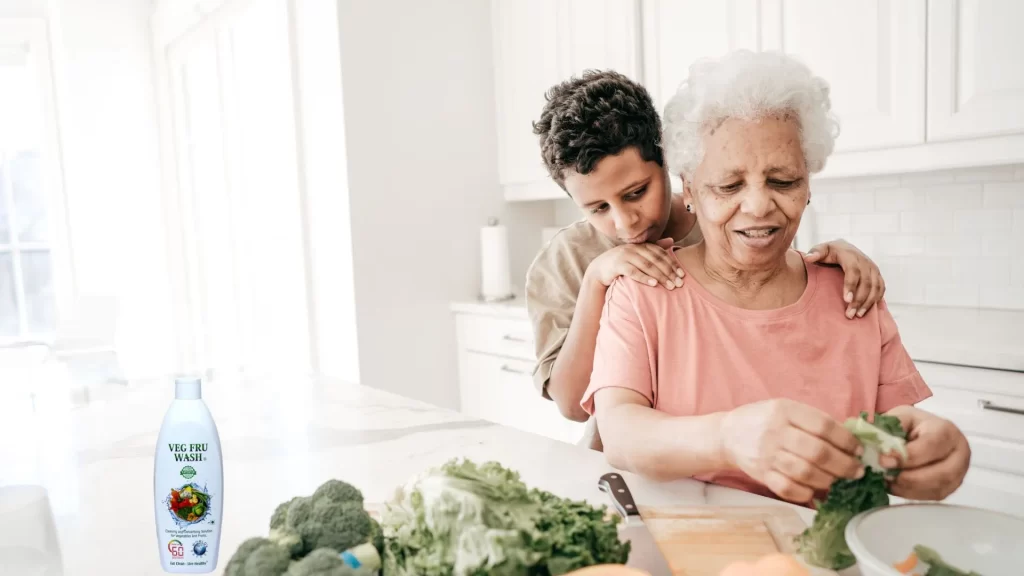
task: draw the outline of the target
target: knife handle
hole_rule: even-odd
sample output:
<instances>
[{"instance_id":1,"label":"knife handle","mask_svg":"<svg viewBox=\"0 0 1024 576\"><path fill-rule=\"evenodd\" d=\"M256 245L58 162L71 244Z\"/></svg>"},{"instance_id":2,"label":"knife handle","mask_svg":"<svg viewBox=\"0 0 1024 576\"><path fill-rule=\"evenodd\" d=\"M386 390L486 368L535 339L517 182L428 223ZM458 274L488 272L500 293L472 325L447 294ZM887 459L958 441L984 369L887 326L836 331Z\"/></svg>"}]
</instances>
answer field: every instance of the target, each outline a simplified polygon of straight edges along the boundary
<instances>
[{"instance_id":1,"label":"knife handle","mask_svg":"<svg viewBox=\"0 0 1024 576\"><path fill-rule=\"evenodd\" d=\"M604 492L608 493L612 498L614 504L618 512L626 519L633 517L641 517L632 495L622 475L618 473L608 473L600 477L599 484L599 489Z\"/></svg>"}]
</instances>

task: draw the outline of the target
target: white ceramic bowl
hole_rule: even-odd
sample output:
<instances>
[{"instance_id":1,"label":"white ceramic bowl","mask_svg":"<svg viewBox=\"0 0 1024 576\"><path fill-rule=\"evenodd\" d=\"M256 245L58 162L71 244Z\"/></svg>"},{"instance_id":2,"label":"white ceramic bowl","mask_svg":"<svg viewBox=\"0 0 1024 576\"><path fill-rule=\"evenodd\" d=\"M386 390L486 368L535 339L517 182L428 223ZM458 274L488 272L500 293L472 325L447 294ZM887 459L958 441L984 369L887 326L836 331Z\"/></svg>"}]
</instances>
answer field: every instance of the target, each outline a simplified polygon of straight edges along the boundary
<instances>
[{"instance_id":1,"label":"white ceramic bowl","mask_svg":"<svg viewBox=\"0 0 1024 576\"><path fill-rule=\"evenodd\" d=\"M1024 518L976 508L938 503L911 503L878 508L859 514L848 523L845 533L847 543L857 560L862 576L901 576L892 565L907 558L915 545L920 544L932 548L949 564L965 571L973 570L984 576L1021 576L1024 572Z\"/></svg>"}]
</instances>

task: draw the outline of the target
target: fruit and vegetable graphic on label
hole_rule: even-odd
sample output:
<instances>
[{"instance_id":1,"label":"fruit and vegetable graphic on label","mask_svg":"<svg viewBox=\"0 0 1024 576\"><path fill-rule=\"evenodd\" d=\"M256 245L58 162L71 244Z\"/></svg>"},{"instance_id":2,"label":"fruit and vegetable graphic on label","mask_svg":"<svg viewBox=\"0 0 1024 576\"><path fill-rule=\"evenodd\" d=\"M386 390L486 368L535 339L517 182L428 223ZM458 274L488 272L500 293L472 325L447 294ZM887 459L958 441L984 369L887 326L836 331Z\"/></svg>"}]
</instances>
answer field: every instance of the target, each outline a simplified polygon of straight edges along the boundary
<instances>
[{"instance_id":1,"label":"fruit and vegetable graphic on label","mask_svg":"<svg viewBox=\"0 0 1024 576\"><path fill-rule=\"evenodd\" d=\"M166 501L170 512L180 521L191 524L202 521L209 511L210 495L203 489L193 483L189 483L178 489L171 489L169 497Z\"/></svg>"}]
</instances>

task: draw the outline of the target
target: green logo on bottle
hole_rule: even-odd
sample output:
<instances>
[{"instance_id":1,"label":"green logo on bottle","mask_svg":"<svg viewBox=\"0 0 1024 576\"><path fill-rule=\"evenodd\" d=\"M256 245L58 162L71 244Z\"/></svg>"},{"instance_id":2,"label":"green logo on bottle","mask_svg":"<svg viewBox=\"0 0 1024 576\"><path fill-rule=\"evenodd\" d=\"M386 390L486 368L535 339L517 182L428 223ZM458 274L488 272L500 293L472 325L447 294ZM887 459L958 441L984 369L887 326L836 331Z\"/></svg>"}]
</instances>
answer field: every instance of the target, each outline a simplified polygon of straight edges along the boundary
<instances>
[{"instance_id":1,"label":"green logo on bottle","mask_svg":"<svg viewBox=\"0 0 1024 576\"><path fill-rule=\"evenodd\" d=\"M190 479L194 477L196 473L195 469L191 466L186 466L180 471L180 475L186 479Z\"/></svg>"}]
</instances>

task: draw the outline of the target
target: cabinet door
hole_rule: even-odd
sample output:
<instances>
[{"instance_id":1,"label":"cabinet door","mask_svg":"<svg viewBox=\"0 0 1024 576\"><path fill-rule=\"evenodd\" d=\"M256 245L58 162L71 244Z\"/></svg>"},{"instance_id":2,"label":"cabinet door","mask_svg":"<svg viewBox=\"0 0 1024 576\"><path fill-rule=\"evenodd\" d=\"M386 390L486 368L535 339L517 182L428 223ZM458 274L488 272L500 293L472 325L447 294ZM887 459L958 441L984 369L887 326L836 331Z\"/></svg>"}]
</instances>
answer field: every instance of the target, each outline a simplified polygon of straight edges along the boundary
<instances>
[{"instance_id":1,"label":"cabinet door","mask_svg":"<svg viewBox=\"0 0 1024 576\"><path fill-rule=\"evenodd\" d=\"M766 0L762 5L762 49L781 50L800 59L829 83L833 110L839 118L841 129L835 151L861 150L923 143L925 139L925 34L926 12L925 0L880 0L876 2L851 2L844 0L823 0L808 2Z\"/></svg>"},{"instance_id":2,"label":"cabinet door","mask_svg":"<svg viewBox=\"0 0 1024 576\"><path fill-rule=\"evenodd\" d=\"M614 70L636 80L640 80L639 8L638 0L562 0L564 26L560 26L560 67L564 77L577 76L587 69Z\"/></svg>"},{"instance_id":3,"label":"cabinet door","mask_svg":"<svg viewBox=\"0 0 1024 576\"><path fill-rule=\"evenodd\" d=\"M535 389L531 375L532 363L493 355L463 351L460 390L463 412L469 415L564 442L575 442L583 436L583 425L568 421L562 417L555 403L541 397Z\"/></svg>"},{"instance_id":4,"label":"cabinet door","mask_svg":"<svg viewBox=\"0 0 1024 576\"><path fill-rule=\"evenodd\" d=\"M665 105L675 92L679 84L687 77L690 65L700 58L721 56L732 50L742 48L759 50L758 0L643 0L642 8L643 64L643 82L650 92L659 113L663 113Z\"/></svg>"},{"instance_id":5,"label":"cabinet door","mask_svg":"<svg viewBox=\"0 0 1024 576\"><path fill-rule=\"evenodd\" d=\"M537 137L532 133L532 123L538 119L544 104L546 91L561 79L558 54L559 38L558 26L559 4L548 0L492 0L492 28L494 36L494 59L500 183L507 185L544 181L549 179L541 158Z\"/></svg>"},{"instance_id":6,"label":"cabinet door","mask_svg":"<svg viewBox=\"0 0 1024 576\"><path fill-rule=\"evenodd\" d=\"M1024 51L1024 35L1020 30L1024 17L1024 3L1017 0L928 0L928 138L933 141L950 140L1024 132L1024 65L1020 62Z\"/></svg>"}]
</instances>

